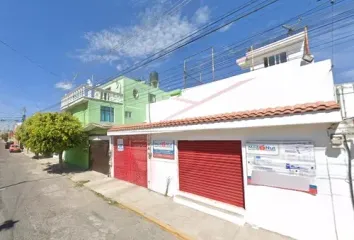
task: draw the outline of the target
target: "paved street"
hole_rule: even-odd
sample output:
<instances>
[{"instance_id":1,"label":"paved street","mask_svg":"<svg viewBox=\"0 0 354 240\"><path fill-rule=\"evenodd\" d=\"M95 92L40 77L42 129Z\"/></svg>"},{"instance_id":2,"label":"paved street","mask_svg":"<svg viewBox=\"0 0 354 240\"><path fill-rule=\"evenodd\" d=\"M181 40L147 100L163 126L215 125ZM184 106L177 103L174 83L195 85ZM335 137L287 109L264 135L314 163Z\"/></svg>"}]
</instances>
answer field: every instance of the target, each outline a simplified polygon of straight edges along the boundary
<instances>
[{"instance_id":1,"label":"paved street","mask_svg":"<svg viewBox=\"0 0 354 240\"><path fill-rule=\"evenodd\" d=\"M35 161L20 153L9 154L4 148L4 143L0 142L0 240L32 240L51 239L55 240L66 239L78 240L83 239L87 240L131 239L176 239L171 235L155 225L129 211L111 205L85 188L76 185L64 176L56 174L49 174L40 167Z\"/></svg>"}]
</instances>

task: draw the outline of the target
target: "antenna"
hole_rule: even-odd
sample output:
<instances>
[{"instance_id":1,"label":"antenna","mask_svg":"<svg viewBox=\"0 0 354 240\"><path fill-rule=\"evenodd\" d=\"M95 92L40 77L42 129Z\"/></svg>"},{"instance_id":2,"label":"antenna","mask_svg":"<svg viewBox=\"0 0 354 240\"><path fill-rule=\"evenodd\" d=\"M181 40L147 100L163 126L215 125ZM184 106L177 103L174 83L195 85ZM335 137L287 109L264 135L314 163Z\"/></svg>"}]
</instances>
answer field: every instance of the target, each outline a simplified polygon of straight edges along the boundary
<instances>
[{"instance_id":1,"label":"antenna","mask_svg":"<svg viewBox=\"0 0 354 240\"><path fill-rule=\"evenodd\" d=\"M282 28L286 29L288 32L288 36L291 36L296 30L296 25L298 25L302 20L300 17L297 22L298 23L296 23L292 25L291 25L286 24L282 25Z\"/></svg>"},{"instance_id":2,"label":"antenna","mask_svg":"<svg viewBox=\"0 0 354 240\"><path fill-rule=\"evenodd\" d=\"M296 29L291 26L287 25L282 25L282 27L286 29L287 31L288 29L288 36L292 35L292 34L295 30Z\"/></svg>"}]
</instances>

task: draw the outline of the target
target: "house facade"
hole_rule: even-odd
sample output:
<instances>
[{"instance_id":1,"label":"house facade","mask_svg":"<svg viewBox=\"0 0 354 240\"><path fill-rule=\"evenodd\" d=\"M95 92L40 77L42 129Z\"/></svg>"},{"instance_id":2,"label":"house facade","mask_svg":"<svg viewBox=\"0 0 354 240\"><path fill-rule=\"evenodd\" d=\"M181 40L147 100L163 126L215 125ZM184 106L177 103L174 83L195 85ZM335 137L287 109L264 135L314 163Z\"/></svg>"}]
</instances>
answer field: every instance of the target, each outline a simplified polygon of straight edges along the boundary
<instances>
[{"instance_id":1,"label":"house facade","mask_svg":"<svg viewBox=\"0 0 354 240\"><path fill-rule=\"evenodd\" d=\"M331 141L333 134L349 134L347 139L351 139L352 120L354 107L349 100L353 95L345 94L351 86L335 86L332 71L332 64L330 60L315 62L308 46L306 30L283 39L247 52L245 57L237 60L238 66L251 70L246 73L184 90L180 95L149 105L149 121L145 123L126 126L114 126L107 132L111 139L113 158L111 172L112 176L172 197L177 202L241 225L246 223L298 239L351 239L354 234L354 217L348 181L348 153L343 145L334 146ZM351 156L354 151L351 147Z\"/></svg>"},{"instance_id":2,"label":"house facade","mask_svg":"<svg viewBox=\"0 0 354 240\"><path fill-rule=\"evenodd\" d=\"M104 173L108 173L109 165L109 139L107 136L107 130L113 125L120 125L145 122L146 116L146 105L160 100L167 99L169 95L158 88L158 74L154 71L150 76L150 81L147 83L125 77L120 77L101 85L95 86L88 80L88 83L80 86L64 96L61 102L61 110L68 112L79 119L89 136L89 146L85 145L65 151L64 158L67 164L85 169L89 168Z\"/></svg>"}]
</instances>

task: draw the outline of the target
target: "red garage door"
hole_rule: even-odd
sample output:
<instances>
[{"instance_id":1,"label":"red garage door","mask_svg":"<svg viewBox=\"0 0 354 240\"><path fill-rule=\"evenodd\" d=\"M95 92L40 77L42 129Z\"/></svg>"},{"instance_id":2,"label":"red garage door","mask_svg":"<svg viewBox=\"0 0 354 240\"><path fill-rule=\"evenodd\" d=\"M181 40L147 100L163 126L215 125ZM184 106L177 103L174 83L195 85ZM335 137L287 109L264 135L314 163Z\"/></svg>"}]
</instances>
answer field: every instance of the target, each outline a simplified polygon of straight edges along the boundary
<instances>
[{"instance_id":1,"label":"red garage door","mask_svg":"<svg viewBox=\"0 0 354 240\"><path fill-rule=\"evenodd\" d=\"M130 182L140 186L147 187L147 139L146 135L139 135L137 136L131 136L115 137L114 142L114 175L116 178Z\"/></svg>"},{"instance_id":2,"label":"red garage door","mask_svg":"<svg viewBox=\"0 0 354 240\"><path fill-rule=\"evenodd\" d=\"M241 141L178 141L179 171L179 187L181 191L201 196L240 207L244 208L244 200L243 177L242 160Z\"/></svg>"}]
</instances>

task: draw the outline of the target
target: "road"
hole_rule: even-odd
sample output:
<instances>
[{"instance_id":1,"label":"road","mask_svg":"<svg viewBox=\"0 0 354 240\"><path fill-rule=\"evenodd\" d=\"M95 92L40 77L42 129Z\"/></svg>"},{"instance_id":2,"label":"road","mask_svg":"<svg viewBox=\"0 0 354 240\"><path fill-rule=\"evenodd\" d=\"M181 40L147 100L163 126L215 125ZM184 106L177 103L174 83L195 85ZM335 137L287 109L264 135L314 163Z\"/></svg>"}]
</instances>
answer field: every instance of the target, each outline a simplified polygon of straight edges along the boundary
<instances>
[{"instance_id":1,"label":"road","mask_svg":"<svg viewBox=\"0 0 354 240\"><path fill-rule=\"evenodd\" d=\"M175 239L175 237L161 229L154 224L127 210L109 204L84 187L77 186L65 176L54 174L49 174L41 168L37 162L21 153L9 153L4 148L4 143L0 139L0 240L7 240L72 240L78 240L143 239Z\"/></svg>"}]
</instances>

